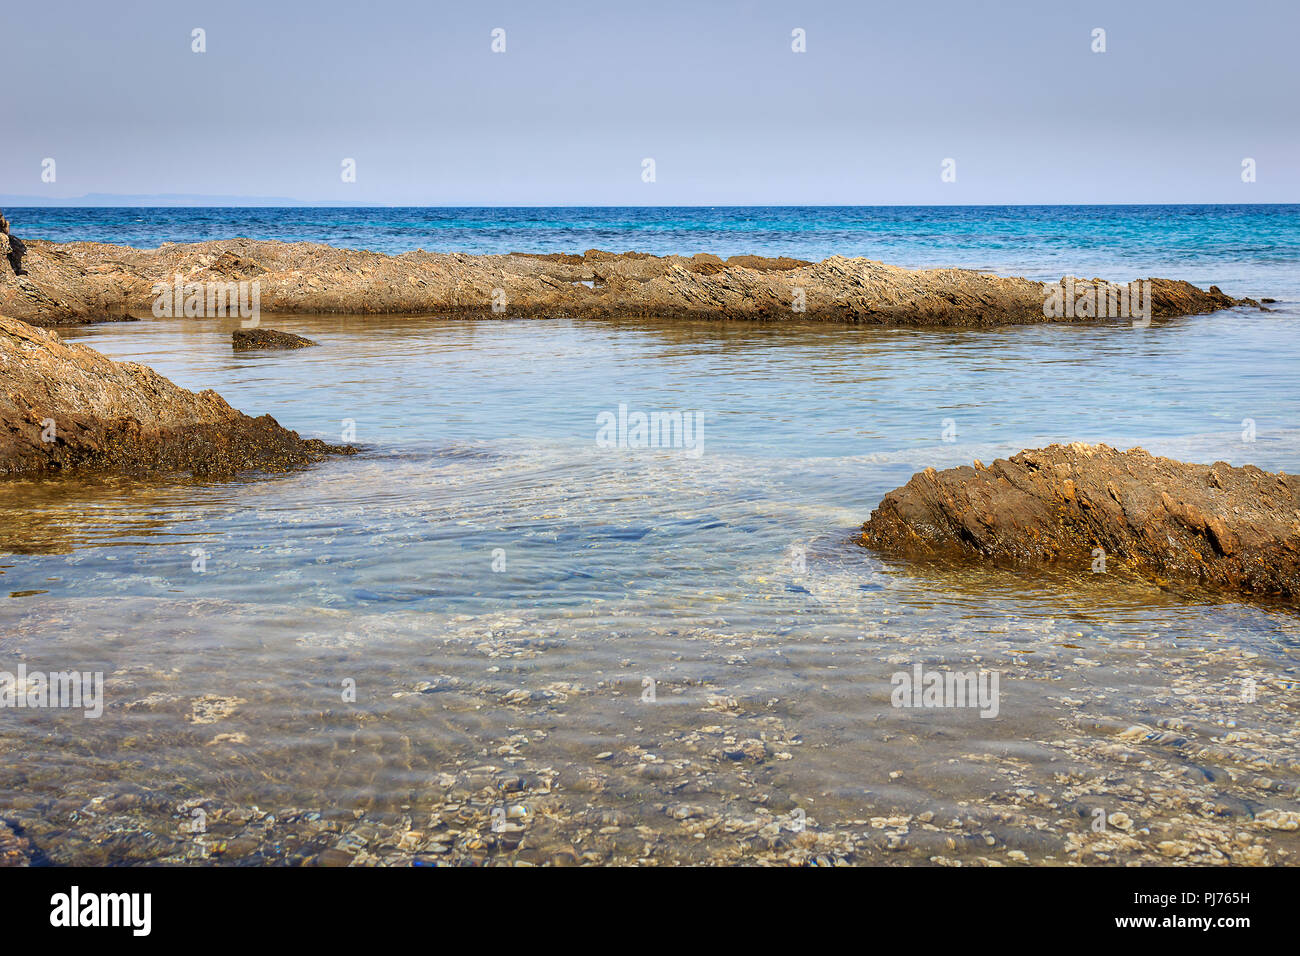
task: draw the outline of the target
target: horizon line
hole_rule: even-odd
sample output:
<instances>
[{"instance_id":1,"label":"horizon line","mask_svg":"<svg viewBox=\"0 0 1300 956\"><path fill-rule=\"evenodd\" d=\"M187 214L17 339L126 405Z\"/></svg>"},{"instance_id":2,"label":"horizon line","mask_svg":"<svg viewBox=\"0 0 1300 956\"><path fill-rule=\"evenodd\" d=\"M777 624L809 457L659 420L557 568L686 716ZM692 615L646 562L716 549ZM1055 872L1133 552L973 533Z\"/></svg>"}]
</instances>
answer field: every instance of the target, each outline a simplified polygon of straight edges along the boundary
<instances>
[{"instance_id":1,"label":"horizon line","mask_svg":"<svg viewBox=\"0 0 1300 956\"><path fill-rule=\"evenodd\" d=\"M970 203L761 203L621 204L553 203L529 204L412 204L379 202L357 203L269 199L263 200L258 197L232 197L240 201L205 203L164 202L129 202L118 204L106 202L81 203L76 200L100 194L88 194L82 197L29 202L37 197L0 197L0 208L22 209L71 208L107 208L130 209L171 208L200 209L303 208L374 209L795 209L952 208L1099 208L1103 207L1278 206L1300 205L1300 201L1248 202L1194 201L1166 202L1076 202Z\"/></svg>"}]
</instances>

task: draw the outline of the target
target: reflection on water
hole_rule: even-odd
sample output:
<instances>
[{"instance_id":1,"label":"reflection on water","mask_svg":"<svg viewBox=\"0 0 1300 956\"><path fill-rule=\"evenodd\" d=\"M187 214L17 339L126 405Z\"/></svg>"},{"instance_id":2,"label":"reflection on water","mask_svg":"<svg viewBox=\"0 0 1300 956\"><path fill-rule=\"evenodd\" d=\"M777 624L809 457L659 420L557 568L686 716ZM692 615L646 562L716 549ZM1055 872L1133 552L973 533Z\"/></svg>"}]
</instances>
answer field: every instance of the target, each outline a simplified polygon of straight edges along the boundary
<instances>
[{"instance_id":1,"label":"reflection on water","mask_svg":"<svg viewBox=\"0 0 1300 956\"><path fill-rule=\"evenodd\" d=\"M19 481L0 487L0 669L104 671L108 704L99 721L61 710L0 710L0 818L29 841L34 859L63 863L169 860L368 862L765 860L927 863L1292 862L1299 848L1296 613L1067 568L1015 572L886 563L848 540L883 493L926 465L945 467L1057 441L1095 440L1196 461L1224 460L1292 471L1300 460L1294 393L1298 315L1234 311L1136 329L1099 326L963 332L731 325L296 317L266 323L323 343L294 353L231 353L228 324L183 319L89 328L70 334L116 357L146 362L188 388L216 387L235 407L335 441L349 419L365 454L283 476L226 482ZM894 708L890 677L914 667L1000 673L1002 707L992 720L969 708ZM704 412L704 454L597 447L596 415L618 409Z\"/></svg>"}]
</instances>

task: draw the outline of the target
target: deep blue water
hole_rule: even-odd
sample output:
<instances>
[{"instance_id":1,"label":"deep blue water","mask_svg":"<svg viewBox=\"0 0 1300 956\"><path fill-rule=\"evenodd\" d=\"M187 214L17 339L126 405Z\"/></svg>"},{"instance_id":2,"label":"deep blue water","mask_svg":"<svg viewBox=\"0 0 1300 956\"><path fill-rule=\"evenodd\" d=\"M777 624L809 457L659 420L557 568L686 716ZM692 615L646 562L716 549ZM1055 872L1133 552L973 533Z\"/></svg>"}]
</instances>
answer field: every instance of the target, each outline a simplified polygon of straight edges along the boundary
<instances>
[{"instance_id":1,"label":"deep blue water","mask_svg":"<svg viewBox=\"0 0 1300 956\"><path fill-rule=\"evenodd\" d=\"M832 255L863 256L907 267L961 266L1038 278L1057 278L1064 274L1101 275L1118 280L1158 275L1221 286L1232 294L1285 297L1300 293L1300 205L1245 205L764 207L346 208L324 207L109 207L12 208L7 213L18 236L62 241L89 240L152 248L164 242L186 242L236 237L318 242L395 254L415 249L477 253L532 252L580 252L592 248L665 254L767 254L819 259Z\"/></svg>"}]
</instances>

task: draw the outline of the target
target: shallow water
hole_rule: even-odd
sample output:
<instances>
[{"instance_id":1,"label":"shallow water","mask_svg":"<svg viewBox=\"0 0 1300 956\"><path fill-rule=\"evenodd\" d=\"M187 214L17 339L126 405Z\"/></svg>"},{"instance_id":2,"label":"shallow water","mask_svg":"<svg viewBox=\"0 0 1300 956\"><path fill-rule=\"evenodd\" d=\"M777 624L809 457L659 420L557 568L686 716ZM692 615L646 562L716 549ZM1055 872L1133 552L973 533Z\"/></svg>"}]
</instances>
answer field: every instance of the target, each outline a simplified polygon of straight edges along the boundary
<instances>
[{"instance_id":1,"label":"shallow water","mask_svg":"<svg viewBox=\"0 0 1300 956\"><path fill-rule=\"evenodd\" d=\"M0 711L0 817L33 842L40 860L60 863L176 860L420 862L712 861L994 863L1296 861L1300 620L1292 609L1161 588L1082 567L1015 572L889 564L849 540L884 493L924 466L946 467L1064 440L1102 441L1192 460L1300 469L1295 389L1300 313L1286 302L1273 314L1241 309L1134 329L1121 325L933 331L713 324L314 317L263 319L322 343L306 351L232 354L229 321L147 319L68 332L115 358L143 361L187 388L215 387L237 408L337 442L350 419L363 454L280 477L224 482L16 481L0 492L0 668L103 671L107 706L99 720L57 709ZM918 663L928 669L983 670L1000 676L999 711L892 707L891 676ZM629 409L703 413L701 449L605 449L596 442L598 413ZM1094 831L1099 809L1115 823Z\"/></svg>"}]
</instances>

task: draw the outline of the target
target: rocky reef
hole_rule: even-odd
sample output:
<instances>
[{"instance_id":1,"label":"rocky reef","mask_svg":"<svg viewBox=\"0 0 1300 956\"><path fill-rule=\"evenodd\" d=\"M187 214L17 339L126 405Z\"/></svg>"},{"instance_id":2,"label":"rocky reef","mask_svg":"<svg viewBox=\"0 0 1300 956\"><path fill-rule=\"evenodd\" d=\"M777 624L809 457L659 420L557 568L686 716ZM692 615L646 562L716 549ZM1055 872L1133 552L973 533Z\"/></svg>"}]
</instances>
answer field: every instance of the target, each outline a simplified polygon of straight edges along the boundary
<instances>
[{"instance_id":1,"label":"rocky reef","mask_svg":"<svg viewBox=\"0 0 1300 956\"><path fill-rule=\"evenodd\" d=\"M232 332L232 347L236 351L295 349L316 346L316 342L294 334L272 329L241 329Z\"/></svg>"},{"instance_id":2,"label":"rocky reef","mask_svg":"<svg viewBox=\"0 0 1300 956\"><path fill-rule=\"evenodd\" d=\"M1189 464L1151 455L1139 447L1122 453L1110 446L1075 443L1024 451L1008 459L939 471L928 468L885 496L862 529L859 544L884 552L909 556L964 555L1012 565L1067 563L1089 570L1126 568L1158 582L1184 581L1231 593L1278 597L1294 602L1300 595L1300 479L1247 466Z\"/></svg>"},{"instance_id":3,"label":"rocky reef","mask_svg":"<svg viewBox=\"0 0 1300 956\"><path fill-rule=\"evenodd\" d=\"M248 470L283 470L353 450L299 437L267 415L254 419L230 407L215 391L189 392L143 365L114 361L87 347L63 342L58 334L0 315L0 476L44 475L72 470L140 475L180 472L206 476L225 475Z\"/></svg>"},{"instance_id":4,"label":"rocky reef","mask_svg":"<svg viewBox=\"0 0 1300 956\"><path fill-rule=\"evenodd\" d=\"M394 256L317 244L235 239L163 246L149 250L89 242L57 244L35 239L19 245L8 238L8 248L22 248L18 267L0 257L0 313L43 326L89 322L151 312L163 287L189 298L191 290L229 288L234 297L240 283L255 283L261 313L435 314L480 317L575 317L815 320L882 325L977 327L1062 321L1097 320L1070 302L1054 317L1047 306L1057 285L960 269L907 270L864 258L832 257L818 263L788 258L647 255L591 250L582 255L476 255L409 252ZM1154 318L1204 313L1255 301L1230 297L1214 286L1205 291L1183 281L1151 279L1146 304ZM1095 279L1088 287L1120 289Z\"/></svg>"}]
</instances>

